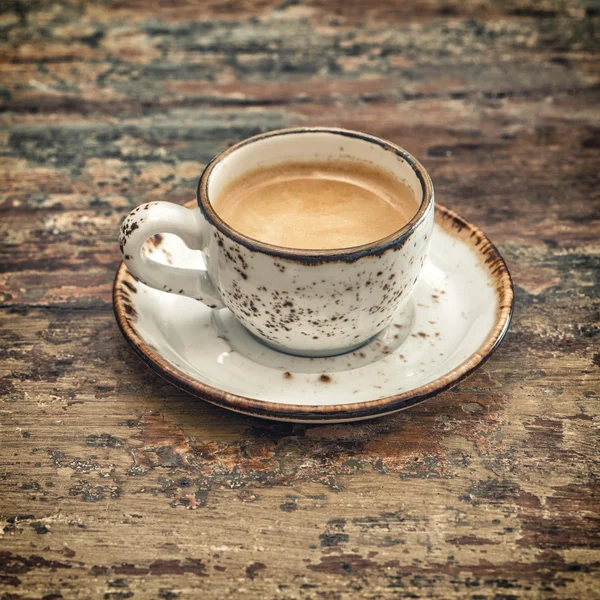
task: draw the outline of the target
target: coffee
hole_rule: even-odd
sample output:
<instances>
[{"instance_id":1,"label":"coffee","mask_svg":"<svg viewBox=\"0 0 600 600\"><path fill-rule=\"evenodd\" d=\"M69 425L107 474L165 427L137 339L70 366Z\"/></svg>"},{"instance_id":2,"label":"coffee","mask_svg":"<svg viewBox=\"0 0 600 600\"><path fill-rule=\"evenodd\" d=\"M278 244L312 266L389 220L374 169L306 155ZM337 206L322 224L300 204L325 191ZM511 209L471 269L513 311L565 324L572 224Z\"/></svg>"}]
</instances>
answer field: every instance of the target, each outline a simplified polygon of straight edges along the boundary
<instances>
[{"instance_id":1,"label":"coffee","mask_svg":"<svg viewBox=\"0 0 600 600\"><path fill-rule=\"evenodd\" d=\"M353 247L381 240L406 225L418 210L418 203L409 188L384 170L364 163L338 160L318 163L285 163L255 170L228 184L212 202L214 210L232 228L255 240L284 247L300 249L331 249Z\"/></svg>"}]
</instances>

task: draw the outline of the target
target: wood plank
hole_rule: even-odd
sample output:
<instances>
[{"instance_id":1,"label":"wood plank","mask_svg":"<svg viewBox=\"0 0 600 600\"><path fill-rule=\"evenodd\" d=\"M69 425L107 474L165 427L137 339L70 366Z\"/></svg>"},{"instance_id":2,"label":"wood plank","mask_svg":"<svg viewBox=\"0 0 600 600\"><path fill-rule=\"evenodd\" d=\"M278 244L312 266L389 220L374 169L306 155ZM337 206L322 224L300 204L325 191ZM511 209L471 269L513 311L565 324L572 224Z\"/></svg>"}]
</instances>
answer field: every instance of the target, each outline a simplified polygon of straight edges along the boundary
<instances>
[{"instance_id":1,"label":"wood plank","mask_svg":"<svg viewBox=\"0 0 600 600\"><path fill-rule=\"evenodd\" d=\"M4 3L0 15L0 465L0 598L224 598L346 599L425 598L595 598L600 588L598 442L600 383L600 158L599 9L593 0L424 1L420 3L258 0L150 3L133 0L96 4L73 2ZM305 124L335 125L368 131L403 145L423 162L435 181L437 199L485 229L507 259L516 283L516 312L506 340L491 360L461 385L408 411L370 422L322 426L272 423L222 411L167 384L138 361L122 337L111 313L111 284L120 257L115 240L119 222L134 205L150 200L189 201L203 166L227 145L265 130Z\"/></svg>"}]
</instances>

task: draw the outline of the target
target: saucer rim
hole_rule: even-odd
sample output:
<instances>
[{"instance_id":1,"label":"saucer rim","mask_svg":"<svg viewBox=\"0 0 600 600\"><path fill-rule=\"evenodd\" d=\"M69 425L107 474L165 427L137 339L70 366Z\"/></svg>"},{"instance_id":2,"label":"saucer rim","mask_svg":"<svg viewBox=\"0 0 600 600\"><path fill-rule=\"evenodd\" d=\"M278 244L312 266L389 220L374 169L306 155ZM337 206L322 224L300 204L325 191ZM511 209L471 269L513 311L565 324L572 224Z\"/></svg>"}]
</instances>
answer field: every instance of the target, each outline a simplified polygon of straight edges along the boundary
<instances>
[{"instance_id":1,"label":"saucer rim","mask_svg":"<svg viewBox=\"0 0 600 600\"><path fill-rule=\"evenodd\" d=\"M506 263L497 248L481 230L451 210L438 204L435 208L436 225L458 238L461 242L475 246L485 267L496 284L495 292L498 299L495 321L481 346L459 365L444 375L426 384L396 395L361 402L322 406L281 403L242 396L221 390L183 373L166 362L158 352L149 347L137 333L130 316L131 306L126 302L129 292L124 292L125 278L130 275L123 261L117 270L112 292L113 308L118 325L125 339L144 363L173 385L193 395L218 406L256 417L299 422L349 421L381 416L405 409L453 387L469 376L490 358L504 338L508 330L514 309L514 285ZM185 206L196 206L195 201L190 201Z\"/></svg>"}]
</instances>

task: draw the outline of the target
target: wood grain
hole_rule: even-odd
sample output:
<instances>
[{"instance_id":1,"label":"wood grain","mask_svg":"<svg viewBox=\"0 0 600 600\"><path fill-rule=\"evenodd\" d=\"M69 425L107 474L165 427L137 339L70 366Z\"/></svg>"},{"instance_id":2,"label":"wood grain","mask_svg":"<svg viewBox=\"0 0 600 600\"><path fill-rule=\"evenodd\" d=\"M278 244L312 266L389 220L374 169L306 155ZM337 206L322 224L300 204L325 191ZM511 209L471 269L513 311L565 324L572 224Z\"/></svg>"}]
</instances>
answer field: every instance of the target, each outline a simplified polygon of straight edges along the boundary
<instances>
[{"instance_id":1,"label":"wood grain","mask_svg":"<svg viewBox=\"0 0 600 600\"><path fill-rule=\"evenodd\" d=\"M0 12L0 144L2 243L0 252L0 598L265 598L345 600L351 598L600 598L599 436L600 356L600 110L599 7L593 0L425 1L417 3L340 1L250 0L239 2L7 2ZM358 128L400 143L423 161L433 178L438 199L484 229L506 257L516 283L516 315L503 346L483 368L457 388L404 413L366 423L326 426L276 424L238 416L193 398L161 381L136 359L120 335L112 313L110 290L118 262L117 227L134 205L156 198L182 203L191 197L204 164L229 144L262 131L304 123Z\"/></svg>"}]
</instances>

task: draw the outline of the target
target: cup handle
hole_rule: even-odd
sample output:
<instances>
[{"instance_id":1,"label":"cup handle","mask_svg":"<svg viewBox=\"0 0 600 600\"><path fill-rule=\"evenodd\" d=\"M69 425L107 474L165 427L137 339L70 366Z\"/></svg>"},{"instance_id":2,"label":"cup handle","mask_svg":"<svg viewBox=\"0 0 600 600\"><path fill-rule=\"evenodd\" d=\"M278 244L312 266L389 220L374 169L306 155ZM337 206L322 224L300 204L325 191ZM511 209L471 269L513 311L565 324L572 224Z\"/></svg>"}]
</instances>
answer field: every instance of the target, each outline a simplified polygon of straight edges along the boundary
<instances>
[{"instance_id":1,"label":"cup handle","mask_svg":"<svg viewBox=\"0 0 600 600\"><path fill-rule=\"evenodd\" d=\"M222 308L224 305L219 294L205 269L189 269L166 265L149 258L142 250L144 243L152 236L162 233L177 234L190 249L201 250L203 246L203 230L206 225L197 209L190 209L168 202L150 202L134 209L124 220L120 230L119 243L125 264L132 275L143 283L158 290L189 296L202 302L211 308Z\"/></svg>"}]
</instances>

